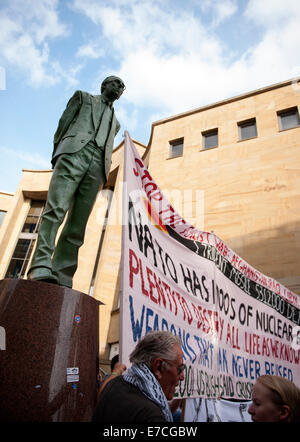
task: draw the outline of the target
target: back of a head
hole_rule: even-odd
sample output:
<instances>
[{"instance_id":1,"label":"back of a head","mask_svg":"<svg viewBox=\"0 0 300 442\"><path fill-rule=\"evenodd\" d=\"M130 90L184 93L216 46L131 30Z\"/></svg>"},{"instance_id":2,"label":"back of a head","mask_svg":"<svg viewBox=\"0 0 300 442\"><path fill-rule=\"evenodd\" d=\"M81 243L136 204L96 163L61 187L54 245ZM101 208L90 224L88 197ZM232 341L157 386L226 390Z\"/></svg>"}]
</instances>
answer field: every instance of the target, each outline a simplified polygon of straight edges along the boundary
<instances>
[{"instance_id":1,"label":"back of a head","mask_svg":"<svg viewBox=\"0 0 300 442\"><path fill-rule=\"evenodd\" d=\"M151 331L142 338L138 343L135 348L130 355L130 362L135 364L144 363L149 367L150 367L152 361L156 358L164 358L169 360L173 360L176 358L176 354L174 350L174 346L177 345L181 346L181 342L179 337L167 331Z\"/></svg>"},{"instance_id":2,"label":"back of a head","mask_svg":"<svg viewBox=\"0 0 300 442\"><path fill-rule=\"evenodd\" d=\"M114 367L117 362L119 362L119 356L118 354L114 356L111 361L111 371L113 371Z\"/></svg>"},{"instance_id":3,"label":"back of a head","mask_svg":"<svg viewBox=\"0 0 300 442\"><path fill-rule=\"evenodd\" d=\"M265 375L261 375L257 380L257 381L272 391L272 398L277 405L289 405L290 411L289 422L300 422L300 390L294 383L287 379L283 378L279 376Z\"/></svg>"}]
</instances>

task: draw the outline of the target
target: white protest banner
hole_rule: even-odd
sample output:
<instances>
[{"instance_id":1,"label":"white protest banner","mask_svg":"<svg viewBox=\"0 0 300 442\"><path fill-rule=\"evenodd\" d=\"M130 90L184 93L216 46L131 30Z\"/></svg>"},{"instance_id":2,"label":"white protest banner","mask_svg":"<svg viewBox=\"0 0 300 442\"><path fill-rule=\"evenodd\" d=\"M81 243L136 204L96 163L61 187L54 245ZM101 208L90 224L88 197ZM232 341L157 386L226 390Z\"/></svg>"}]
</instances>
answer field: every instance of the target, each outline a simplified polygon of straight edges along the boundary
<instances>
[{"instance_id":1,"label":"white protest banner","mask_svg":"<svg viewBox=\"0 0 300 442\"><path fill-rule=\"evenodd\" d=\"M299 334L300 312L298 296L274 280L260 273L231 250L222 240L212 233L200 231L182 218L165 198L143 163L126 131L125 136L125 150L123 210L125 217L123 221L121 294L120 355L122 362L129 366L129 355L140 338L151 330L168 330L180 337L185 361L185 379L178 385L177 397L232 398L243 400L251 398L251 391L257 377L264 374L273 374L288 378L300 386L299 347L296 339Z\"/></svg>"},{"instance_id":2,"label":"white protest banner","mask_svg":"<svg viewBox=\"0 0 300 442\"><path fill-rule=\"evenodd\" d=\"M251 401L241 402L234 402L222 399L209 399L195 398L193 399L187 399L185 404L184 413L184 422L252 422L251 415L247 412L252 402Z\"/></svg>"}]
</instances>

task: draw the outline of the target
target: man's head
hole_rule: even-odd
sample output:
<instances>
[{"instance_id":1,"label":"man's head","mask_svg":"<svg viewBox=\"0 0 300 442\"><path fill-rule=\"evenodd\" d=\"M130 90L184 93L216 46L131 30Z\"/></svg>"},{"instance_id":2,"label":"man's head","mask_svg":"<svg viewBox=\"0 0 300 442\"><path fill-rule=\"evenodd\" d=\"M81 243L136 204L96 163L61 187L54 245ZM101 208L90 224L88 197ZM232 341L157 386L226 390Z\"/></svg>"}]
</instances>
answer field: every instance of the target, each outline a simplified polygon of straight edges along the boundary
<instances>
[{"instance_id":1,"label":"man's head","mask_svg":"<svg viewBox=\"0 0 300 442\"><path fill-rule=\"evenodd\" d=\"M113 371L115 366L119 361L119 356L118 354L114 356L111 361L111 371Z\"/></svg>"},{"instance_id":2,"label":"man's head","mask_svg":"<svg viewBox=\"0 0 300 442\"><path fill-rule=\"evenodd\" d=\"M179 384L179 381L184 379L183 368L184 370L183 359L183 354L181 348L181 342L179 337L173 335L172 333L164 331L155 331L147 334L144 338L140 340L130 356L130 363L145 363L155 376L168 400L172 399L174 395L176 386Z\"/></svg>"},{"instance_id":3,"label":"man's head","mask_svg":"<svg viewBox=\"0 0 300 442\"><path fill-rule=\"evenodd\" d=\"M106 78L105 78L101 85L101 94L105 96L108 100L112 102L116 100L117 99L119 99L125 89L125 86L123 82L119 77L114 76L110 76Z\"/></svg>"}]
</instances>

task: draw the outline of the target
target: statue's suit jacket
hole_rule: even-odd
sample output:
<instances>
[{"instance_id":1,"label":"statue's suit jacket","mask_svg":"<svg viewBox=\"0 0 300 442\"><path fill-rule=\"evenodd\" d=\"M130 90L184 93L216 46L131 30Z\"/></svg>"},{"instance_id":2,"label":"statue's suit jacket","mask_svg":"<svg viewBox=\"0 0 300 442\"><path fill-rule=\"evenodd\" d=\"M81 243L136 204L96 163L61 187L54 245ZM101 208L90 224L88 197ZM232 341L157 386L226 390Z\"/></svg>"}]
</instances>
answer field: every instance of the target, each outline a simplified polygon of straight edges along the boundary
<instances>
[{"instance_id":1,"label":"statue's suit jacket","mask_svg":"<svg viewBox=\"0 0 300 442\"><path fill-rule=\"evenodd\" d=\"M57 159L60 154L78 152L88 144L88 142L95 139L97 129L99 125L99 121L97 121L96 108L99 104L105 107L105 104L101 102L100 95L94 96L86 92L80 91L76 91L69 101L65 110L60 118L57 130L54 136L54 148L51 161L54 168ZM114 140L115 136L120 129L120 125L115 116L113 107L112 110L112 118L110 128L106 140L104 148L105 168L105 175L107 180L109 173Z\"/></svg>"}]
</instances>

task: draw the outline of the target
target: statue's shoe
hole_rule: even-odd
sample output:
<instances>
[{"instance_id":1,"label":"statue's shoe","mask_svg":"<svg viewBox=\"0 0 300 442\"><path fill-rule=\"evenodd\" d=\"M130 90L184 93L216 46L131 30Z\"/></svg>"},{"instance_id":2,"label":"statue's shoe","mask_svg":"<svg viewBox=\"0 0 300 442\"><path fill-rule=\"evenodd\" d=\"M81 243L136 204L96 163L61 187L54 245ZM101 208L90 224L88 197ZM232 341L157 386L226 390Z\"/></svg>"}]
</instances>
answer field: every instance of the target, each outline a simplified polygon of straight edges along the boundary
<instances>
[{"instance_id":1,"label":"statue's shoe","mask_svg":"<svg viewBox=\"0 0 300 442\"><path fill-rule=\"evenodd\" d=\"M58 284L58 279L52 272L48 267L37 267L33 269L32 269L26 277L30 280L41 281L56 284Z\"/></svg>"}]
</instances>

